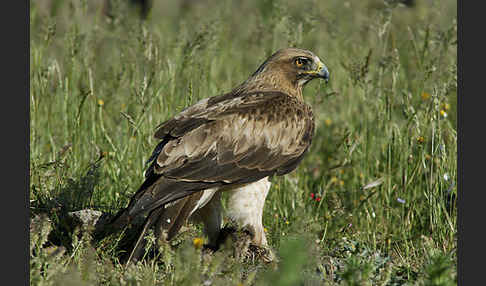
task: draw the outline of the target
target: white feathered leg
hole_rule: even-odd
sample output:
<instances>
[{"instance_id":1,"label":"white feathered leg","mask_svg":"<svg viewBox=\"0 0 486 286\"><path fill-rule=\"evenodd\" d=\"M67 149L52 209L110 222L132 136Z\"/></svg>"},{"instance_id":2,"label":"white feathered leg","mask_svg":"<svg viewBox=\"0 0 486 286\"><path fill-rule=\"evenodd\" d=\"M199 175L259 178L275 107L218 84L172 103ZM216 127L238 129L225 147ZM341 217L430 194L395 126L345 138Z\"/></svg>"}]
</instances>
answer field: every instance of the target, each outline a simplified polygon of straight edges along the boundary
<instances>
[{"instance_id":1,"label":"white feathered leg","mask_svg":"<svg viewBox=\"0 0 486 286\"><path fill-rule=\"evenodd\" d=\"M254 183L249 184L245 186L229 190L225 190L228 196L227 205L227 213L230 219L236 222L239 227L243 227L248 226L254 230L253 244L260 246L266 246L268 245L262 221L264 204L271 184L266 177ZM204 225L204 232L208 237L210 246L216 246L222 225L222 216L221 191L216 188L205 190L201 198L189 215L190 220L196 223L202 222Z\"/></svg>"},{"instance_id":2,"label":"white feathered leg","mask_svg":"<svg viewBox=\"0 0 486 286\"><path fill-rule=\"evenodd\" d=\"M241 227L248 226L252 227L255 232L255 235L253 239L253 244L260 246L268 246L267 241L262 221L264 204L271 184L266 177L254 183L235 189L228 191L228 196L227 208L229 217L237 223Z\"/></svg>"}]
</instances>

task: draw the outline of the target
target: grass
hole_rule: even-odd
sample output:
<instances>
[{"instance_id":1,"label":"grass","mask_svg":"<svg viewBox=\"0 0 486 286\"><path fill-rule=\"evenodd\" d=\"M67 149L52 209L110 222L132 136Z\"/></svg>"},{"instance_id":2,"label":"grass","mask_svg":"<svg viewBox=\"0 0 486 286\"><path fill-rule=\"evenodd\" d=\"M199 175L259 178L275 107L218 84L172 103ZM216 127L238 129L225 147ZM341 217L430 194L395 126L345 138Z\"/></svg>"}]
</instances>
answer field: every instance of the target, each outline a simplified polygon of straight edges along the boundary
<instances>
[{"instance_id":1,"label":"grass","mask_svg":"<svg viewBox=\"0 0 486 286\"><path fill-rule=\"evenodd\" d=\"M147 21L142 21L116 0L112 19L105 18L93 1L52 1L52 7L41 1L30 1L30 210L32 215L46 214L30 235L30 280L32 285L390 285L457 285L457 228L456 224L457 138L456 112L457 30L455 1L419 1L415 8L406 8L388 1L197 1L189 6L181 6L178 1L157 1ZM161 249L156 255L124 270L115 247L98 247L90 242L89 232L68 226L62 218L65 213L86 208L112 213L124 206L143 180L144 163L157 143L151 136L157 125L200 99L226 92L244 80L275 50L290 46L306 48L318 54L332 74L329 86L315 80L304 89L305 100L312 105L316 116L316 133L309 153L296 171L284 177L275 177L265 207L263 220L270 244L280 258L278 265L267 265L257 261L241 263L222 250L210 260L201 260L200 251L192 246L192 237L201 236L200 226L190 226L191 231L181 235L178 246Z\"/></svg>"}]
</instances>

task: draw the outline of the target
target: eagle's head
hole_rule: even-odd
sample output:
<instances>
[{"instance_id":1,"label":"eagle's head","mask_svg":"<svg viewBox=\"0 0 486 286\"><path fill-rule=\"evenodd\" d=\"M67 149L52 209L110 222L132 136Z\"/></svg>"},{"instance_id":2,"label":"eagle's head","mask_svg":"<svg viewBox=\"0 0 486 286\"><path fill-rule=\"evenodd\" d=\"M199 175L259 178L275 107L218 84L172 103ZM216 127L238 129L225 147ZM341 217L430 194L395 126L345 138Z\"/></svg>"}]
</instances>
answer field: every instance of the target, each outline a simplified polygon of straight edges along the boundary
<instances>
[{"instance_id":1,"label":"eagle's head","mask_svg":"<svg viewBox=\"0 0 486 286\"><path fill-rule=\"evenodd\" d=\"M315 78L322 78L327 82L329 79L329 72L327 68L315 54L307 50L295 48L288 48L279 50L269 57L253 74L244 84L246 91L255 90L274 90L283 91L301 98L303 86L311 80Z\"/></svg>"}]
</instances>

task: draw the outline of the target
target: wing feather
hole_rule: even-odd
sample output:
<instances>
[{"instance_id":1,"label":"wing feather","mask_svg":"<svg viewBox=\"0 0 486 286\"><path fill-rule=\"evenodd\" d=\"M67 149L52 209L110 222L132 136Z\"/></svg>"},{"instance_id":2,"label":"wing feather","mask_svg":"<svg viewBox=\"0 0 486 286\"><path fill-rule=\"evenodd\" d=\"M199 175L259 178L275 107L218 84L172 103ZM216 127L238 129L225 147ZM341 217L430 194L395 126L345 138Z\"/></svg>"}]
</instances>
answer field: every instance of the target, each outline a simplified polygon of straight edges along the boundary
<instances>
[{"instance_id":1,"label":"wing feather","mask_svg":"<svg viewBox=\"0 0 486 286\"><path fill-rule=\"evenodd\" d=\"M131 214L146 210L150 210L201 190L217 186L246 184L274 174L283 175L295 169L309 146L314 128L313 117L309 106L294 98L279 92L261 92L235 96L230 94L210 99L206 99L183 111L172 119L160 125L154 136L167 142L162 146L158 145L152 156L154 160L147 171L151 184L144 189L139 190L133 200Z\"/></svg>"}]
</instances>

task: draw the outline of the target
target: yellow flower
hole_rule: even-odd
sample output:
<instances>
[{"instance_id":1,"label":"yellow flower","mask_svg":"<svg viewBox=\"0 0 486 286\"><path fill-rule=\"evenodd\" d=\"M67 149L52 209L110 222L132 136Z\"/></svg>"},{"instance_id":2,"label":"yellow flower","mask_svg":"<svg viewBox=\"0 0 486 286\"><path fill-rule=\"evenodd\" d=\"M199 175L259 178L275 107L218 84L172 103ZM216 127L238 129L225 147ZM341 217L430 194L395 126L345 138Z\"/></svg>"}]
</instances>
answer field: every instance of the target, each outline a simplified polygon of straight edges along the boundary
<instances>
[{"instance_id":1,"label":"yellow flower","mask_svg":"<svg viewBox=\"0 0 486 286\"><path fill-rule=\"evenodd\" d=\"M419 136L418 138L417 136L417 142L421 144L421 142L422 144L425 140L423 136Z\"/></svg>"},{"instance_id":2,"label":"yellow flower","mask_svg":"<svg viewBox=\"0 0 486 286\"><path fill-rule=\"evenodd\" d=\"M445 110L443 109L440 110L440 115L445 118L446 116L447 118L447 114Z\"/></svg>"},{"instance_id":3,"label":"yellow flower","mask_svg":"<svg viewBox=\"0 0 486 286\"><path fill-rule=\"evenodd\" d=\"M333 183L337 182L338 181L337 177L333 177L335 176L331 177L330 182Z\"/></svg>"},{"instance_id":4,"label":"yellow flower","mask_svg":"<svg viewBox=\"0 0 486 286\"><path fill-rule=\"evenodd\" d=\"M194 238L193 240L193 244L196 249L200 249L203 245L203 239L201 238Z\"/></svg>"},{"instance_id":5,"label":"yellow flower","mask_svg":"<svg viewBox=\"0 0 486 286\"><path fill-rule=\"evenodd\" d=\"M99 106L103 106L104 105L104 101L101 99L100 98L97 102Z\"/></svg>"},{"instance_id":6,"label":"yellow flower","mask_svg":"<svg viewBox=\"0 0 486 286\"><path fill-rule=\"evenodd\" d=\"M286 222L284 223L288 225L290 223L288 221L284 221Z\"/></svg>"},{"instance_id":7,"label":"yellow flower","mask_svg":"<svg viewBox=\"0 0 486 286\"><path fill-rule=\"evenodd\" d=\"M442 106L442 108L446 111L450 109L450 104L448 103L443 103Z\"/></svg>"},{"instance_id":8,"label":"yellow flower","mask_svg":"<svg viewBox=\"0 0 486 286\"><path fill-rule=\"evenodd\" d=\"M324 122L326 126L330 126L332 124L332 120L330 119L325 119Z\"/></svg>"},{"instance_id":9,"label":"yellow flower","mask_svg":"<svg viewBox=\"0 0 486 286\"><path fill-rule=\"evenodd\" d=\"M264 232L267 233L268 232L267 228L264 228Z\"/></svg>"},{"instance_id":10,"label":"yellow flower","mask_svg":"<svg viewBox=\"0 0 486 286\"><path fill-rule=\"evenodd\" d=\"M430 94L426 92L423 92L421 95L422 99L425 100L429 99L430 98Z\"/></svg>"},{"instance_id":11,"label":"yellow flower","mask_svg":"<svg viewBox=\"0 0 486 286\"><path fill-rule=\"evenodd\" d=\"M344 185L344 181L342 180L340 180L339 183L340 186L343 186Z\"/></svg>"}]
</instances>

